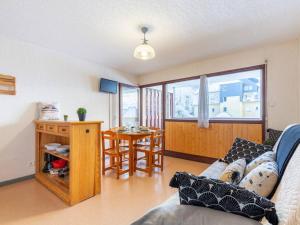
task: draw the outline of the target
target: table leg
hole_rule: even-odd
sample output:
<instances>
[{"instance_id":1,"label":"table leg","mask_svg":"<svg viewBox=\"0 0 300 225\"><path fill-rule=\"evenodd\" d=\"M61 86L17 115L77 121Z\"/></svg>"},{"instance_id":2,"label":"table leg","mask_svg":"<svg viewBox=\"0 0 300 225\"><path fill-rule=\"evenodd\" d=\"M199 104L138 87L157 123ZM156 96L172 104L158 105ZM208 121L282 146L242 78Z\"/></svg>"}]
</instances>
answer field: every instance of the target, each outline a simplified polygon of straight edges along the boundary
<instances>
[{"instance_id":1,"label":"table leg","mask_svg":"<svg viewBox=\"0 0 300 225\"><path fill-rule=\"evenodd\" d=\"M133 175L134 161L134 156L133 141L131 137L129 140L129 175L131 176Z\"/></svg>"}]
</instances>

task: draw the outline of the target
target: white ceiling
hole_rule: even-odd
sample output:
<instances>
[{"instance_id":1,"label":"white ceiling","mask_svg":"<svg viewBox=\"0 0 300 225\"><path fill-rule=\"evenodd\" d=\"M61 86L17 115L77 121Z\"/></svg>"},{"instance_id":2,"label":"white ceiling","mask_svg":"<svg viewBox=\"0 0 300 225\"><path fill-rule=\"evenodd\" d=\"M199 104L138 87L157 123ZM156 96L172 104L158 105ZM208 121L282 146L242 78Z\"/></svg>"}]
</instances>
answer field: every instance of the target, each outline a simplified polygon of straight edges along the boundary
<instances>
[{"instance_id":1,"label":"white ceiling","mask_svg":"<svg viewBox=\"0 0 300 225\"><path fill-rule=\"evenodd\" d=\"M0 0L0 34L20 40L25 41L105 65L133 75L149 73L175 65L210 57L241 49L253 47L267 43L280 41L298 37L300 33L300 0ZM140 42L142 35L137 27L143 24L150 25L151 31L148 36L149 42L156 50L156 58L149 61L141 61L133 58L133 50Z\"/></svg>"}]
</instances>

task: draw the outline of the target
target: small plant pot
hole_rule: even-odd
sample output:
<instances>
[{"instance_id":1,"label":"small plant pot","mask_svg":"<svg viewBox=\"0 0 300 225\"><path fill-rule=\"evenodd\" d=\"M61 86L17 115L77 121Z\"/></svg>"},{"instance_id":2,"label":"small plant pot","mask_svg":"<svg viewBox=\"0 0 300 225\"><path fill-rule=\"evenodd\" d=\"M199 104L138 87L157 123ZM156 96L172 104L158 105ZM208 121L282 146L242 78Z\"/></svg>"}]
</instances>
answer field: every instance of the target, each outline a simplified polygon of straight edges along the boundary
<instances>
[{"instance_id":1,"label":"small plant pot","mask_svg":"<svg viewBox=\"0 0 300 225\"><path fill-rule=\"evenodd\" d=\"M86 115L87 114L78 114L79 121L85 121Z\"/></svg>"},{"instance_id":2,"label":"small plant pot","mask_svg":"<svg viewBox=\"0 0 300 225\"><path fill-rule=\"evenodd\" d=\"M68 115L64 115L64 121L68 121Z\"/></svg>"}]
</instances>

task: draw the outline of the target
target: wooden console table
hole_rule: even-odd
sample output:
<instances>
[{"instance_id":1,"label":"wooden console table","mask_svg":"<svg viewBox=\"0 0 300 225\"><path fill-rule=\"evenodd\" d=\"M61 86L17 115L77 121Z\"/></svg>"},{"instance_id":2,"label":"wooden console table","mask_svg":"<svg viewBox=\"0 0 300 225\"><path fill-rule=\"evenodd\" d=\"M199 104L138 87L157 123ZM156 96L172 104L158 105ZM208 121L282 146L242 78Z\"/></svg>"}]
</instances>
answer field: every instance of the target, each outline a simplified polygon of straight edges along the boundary
<instances>
[{"instance_id":1,"label":"wooden console table","mask_svg":"<svg viewBox=\"0 0 300 225\"><path fill-rule=\"evenodd\" d=\"M72 122L54 121L35 121L36 127L36 179L68 204L73 205L79 202L94 196L100 193L101 184L100 161L100 151L99 134L101 130L101 121ZM45 154L50 154L67 161L69 166L69 175L62 178L56 175L52 175L48 173L44 173L42 170L45 164L44 158ZM54 151L47 151L44 146L49 143L59 143L65 145L70 145L70 151L68 156L66 156Z\"/></svg>"}]
</instances>

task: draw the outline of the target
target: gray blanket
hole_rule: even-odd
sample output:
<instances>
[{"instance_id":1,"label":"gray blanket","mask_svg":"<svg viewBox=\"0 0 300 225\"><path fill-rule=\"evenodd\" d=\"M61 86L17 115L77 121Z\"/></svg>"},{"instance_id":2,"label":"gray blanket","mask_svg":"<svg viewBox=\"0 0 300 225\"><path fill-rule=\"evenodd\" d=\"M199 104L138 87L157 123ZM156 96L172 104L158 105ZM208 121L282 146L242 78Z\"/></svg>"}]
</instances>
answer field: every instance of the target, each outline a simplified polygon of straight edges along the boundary
<instances>
[{"instance_id":1,"label":"gray blanket","mask_svg":"<svg viewBox=\"0 0 300 225\"><path fill-rule=\"evenodd\" d=\"M179 200L178 198L174 196L163 204L153 209L141 218L131 225L262 225L259 222L240 216L224 212L206 208L186 205L179 205L177 204Z\"/></svg>"},{"instance_id":2,"label":"gray blanket","mask_svg":"<svg viewBox=\"0 0 300 225\"><path fill-rule=\"evenodd\" d=\"M183 205L179 205L179 198L177 193L169 199L162 204L155 208L151 210L131 225L262 225L259 222L237 215L215 210L202 207ZM221 172L223 172L227 165L226 163L216 161L209 168L204 171L201 175L206 176L212 178L218 178Z\"/></svg>"}]
</instances>

